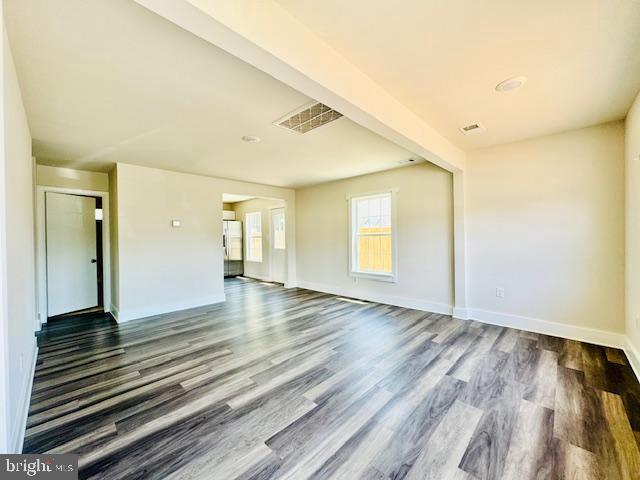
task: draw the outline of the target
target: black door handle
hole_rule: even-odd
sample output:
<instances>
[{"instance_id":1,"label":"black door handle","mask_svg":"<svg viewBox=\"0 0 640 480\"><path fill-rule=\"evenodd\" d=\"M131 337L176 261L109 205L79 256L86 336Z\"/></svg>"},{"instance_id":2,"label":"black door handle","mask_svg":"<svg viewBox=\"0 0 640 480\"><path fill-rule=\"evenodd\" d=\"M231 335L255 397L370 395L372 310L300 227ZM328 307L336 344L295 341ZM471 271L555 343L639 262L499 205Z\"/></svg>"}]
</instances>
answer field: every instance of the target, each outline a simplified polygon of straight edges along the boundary
<instances>
[{"instance_id":1,"label":"black door handle","mask_svg":"<svg viewBox=\"0 0 640 480\"><path fill-rule=\"evenodd\" d=\"M97 263L97 259L91 259L91 263L94 264L92 263Z\"/></svg>"}]
</instances>

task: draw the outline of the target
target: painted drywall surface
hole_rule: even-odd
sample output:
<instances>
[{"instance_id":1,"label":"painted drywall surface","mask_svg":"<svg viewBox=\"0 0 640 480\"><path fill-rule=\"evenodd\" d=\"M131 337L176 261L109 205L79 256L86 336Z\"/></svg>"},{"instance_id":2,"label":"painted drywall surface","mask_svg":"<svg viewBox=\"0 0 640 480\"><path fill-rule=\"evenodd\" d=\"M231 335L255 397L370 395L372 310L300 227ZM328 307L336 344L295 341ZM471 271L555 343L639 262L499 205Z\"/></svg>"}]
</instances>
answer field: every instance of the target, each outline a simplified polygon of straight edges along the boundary
<instances>
[{"instance_id":1,"label":"painted drywall surface","mask_svg":"<svg viewBox=\"0 0 640 480\"><path fill-rule=\"evenodd\" d=\"M110 248L111 284L111 304L110 309L113 315L118 316L119 310L119 246L118 242L119 238L118 223L118 186L117 165L108 173L109 196Z\"/></svg>"},{"instance_id":2,"label":"painted drywall surface","mask_svg":"<svg viewBox=\"0 0 640 480\"><path fill-rule=\"evenodd\" d=\"M234 203L233 208L236 214L236 220L243 221L243 241L244 275L253 278L271 281L270 261L271 245L271 224L270 209L283 206L283 202L278 200L258 199ZM254 212L261 212L262 238L262 262L247 261L246 257L247 234L246 227L246 221L245 214Z\"/></svg>"},{"instance_id":3,"label":"painted drywall surface","mask_svg":"<svg viewBox=\"0 0 640 480\"><path fill-rule=\"evenodd\" d=\"M7 257L6 242L6 183L5 179L6 153L4 138L5 125L4 114L5 97L4 92L6 69L3 68L4 75L0 75L0 124L3 134L0 143L0 271L0 453L9 453L10 449L9 412L8 387L9 380L8 325L8 310L6 302L7 294L7 276L6 261ZM6 35L4 29L4 20L0 25L2 32L0 36L0 41L4 52ZM3 13L3 5L0 3L0 13Z\"/></svg>"},{"instance_id":4,"label":"painted drywall surface","mask_svg":"<svg viewBox=\"0 0 640 480\"><path fill-rule=\"evenodd\" d=\"M468 156L466 194L470 308L620 333L624 330L624 134L622 122L608 124L470 152ZM504 298L497 298L496 288L504 288Z\"/></svg>"},{"instance_id":5,"label":"painted drywall surface","mask_svg":"<svg viewBox=\"0 0 640 480\"><path fill-rule=\"evenodd\" d=\"M224 300L222 230L222 193L228 193L279 198L285 201L291 216L295 214L295 196L292 190L287 189L174 172L119 163L117 167L118 269L118 319L122 321L218 302ZM295 235L286 237L293 247L289 252L295 273ZM179 220L181 225L178 229L171 226L171 220Z\"/></svg>"},{"instance_id":6,"label":"painted drywall surface","mask_svg":"<svg viewBox=\"0 0 640 480\"><path fill-rule=\"evenodd\" d=\"M626 118L625 153L626 181L626 317L626 329L628 337L637 352L640 352L640 93L636 98Z\"/></svg>"},{"instance_id":7,"label":"painted drywall surface","mask_svg":"<svg viewBox=\"0 0 640 480\"><path fill-rule=\"evenodd\" d=\"M107 173L95 172L43 165L37 165L36 170L36 179L37 185L50 186L65 188L100 191L109 191L109 176Z\"/></svg>"},{"instance_id":8,"label":"painted drywall surface","mask_svg":"<svg viewBox=\"0 0 640 480\"><path fill-rule=\"evenodd\" d=\"M299 285L355 297L433 310L450 311L453 301L452 174L428 163L417 165L296 190L297 260ZM393 283L351 278L348 273L348 258L349 236L347 195L371 193L397 187L398 282Z\"/></svg>"},{"instance_id":9,"label":"painted drywall surface","mask_svg":"<svg viewBox=\"0 0 640 480\"><path fill-rule=\"evenodd\" d=\"M3 42L3 98L5 165L5 218L6 252L11 252L6 257L6 311L8 322L8 371L7 376L9 448L14 453L19 446L27 407L36 348L34 333L36 326L35 289L33 166L30 133L8 41L5 35Z\"/></svg>"}]
</instances>

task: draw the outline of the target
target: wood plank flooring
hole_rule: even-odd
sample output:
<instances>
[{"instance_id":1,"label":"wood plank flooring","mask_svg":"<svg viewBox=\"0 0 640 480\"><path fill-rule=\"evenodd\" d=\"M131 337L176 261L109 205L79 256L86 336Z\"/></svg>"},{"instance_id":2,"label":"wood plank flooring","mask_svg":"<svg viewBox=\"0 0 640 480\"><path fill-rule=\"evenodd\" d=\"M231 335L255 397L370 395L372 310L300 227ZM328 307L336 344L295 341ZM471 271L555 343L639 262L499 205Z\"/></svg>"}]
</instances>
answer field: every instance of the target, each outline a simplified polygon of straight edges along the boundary
<instances>
[{"instance_id":1,"label":"wood plank flooring","mask_svg":"<svg viewBox=\"0 0 640 480\"><path fill-rule=\"evenodd\" d=\"M623 351L382 304L353 304L323 293L235 279L226 282L227 303L118 325L105 315L93 314L49 323L39 338L40 347L24 449L25 453L51 452L80 454L80 478L125 479L419 479L640 479L640 388Z\"/></svg>"}]
</instances>

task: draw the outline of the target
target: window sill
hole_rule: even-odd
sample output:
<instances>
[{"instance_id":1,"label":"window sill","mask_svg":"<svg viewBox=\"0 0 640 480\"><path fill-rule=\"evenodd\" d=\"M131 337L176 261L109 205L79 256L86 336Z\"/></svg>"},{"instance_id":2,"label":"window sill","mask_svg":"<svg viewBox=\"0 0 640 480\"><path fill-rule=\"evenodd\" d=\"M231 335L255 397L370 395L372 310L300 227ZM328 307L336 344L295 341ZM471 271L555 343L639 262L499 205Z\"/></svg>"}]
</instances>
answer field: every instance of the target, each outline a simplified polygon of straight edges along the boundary
<instances>
[{"instance_id":1,"label":"window sill","mask_svg":"<svg viewBox=\"0 0 640 480\"><path fill-rule=\"evenodd\" d=\"M362 272L352 271L349 275L354 278L360 278L364 279L377 281L391 283L396 283L397 279L395 275L391 274L382 274Z\"/></svg>"}]
</instances>

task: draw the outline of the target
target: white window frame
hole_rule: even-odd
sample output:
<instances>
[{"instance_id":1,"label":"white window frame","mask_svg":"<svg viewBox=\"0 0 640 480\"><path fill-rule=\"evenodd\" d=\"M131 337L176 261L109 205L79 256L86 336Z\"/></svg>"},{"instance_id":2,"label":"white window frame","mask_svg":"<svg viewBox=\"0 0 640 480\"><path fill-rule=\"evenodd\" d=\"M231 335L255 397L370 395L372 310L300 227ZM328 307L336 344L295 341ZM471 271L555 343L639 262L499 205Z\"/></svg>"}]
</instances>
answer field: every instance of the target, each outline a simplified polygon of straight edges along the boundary
<instances>
[{"instance_id":1,"label":"white window frame","mask_svg":"<svg viewBox=\"0 0 640 480\"><path fill-rule=\"evenodd\" d=\"M245 235L246 241L245 256L245 260L249 262L262 263L264 258L264 244L263 239L264 237L263 232L264 234L262 223L262 212L249 212L245 214ZM253 258L250 254L251 237L249 233L250 231L248 218L251 216L257 216L260 222L261 254L260 260Z\"/></svg>"},{"instance_id":2,"label":"white window frame","mask_svg":"<svg viewBox=\"0 0 640 480\"><path fill-rule=\"evenodd\" d=\"M349 275L354 278L359 278L396 283L398 280L398 254L397 201L398 188L393 188L380 191L357 194L351 194L347 195L349 227L349 266ZM392 249L392 271L390 274L373 272L365 272L357 270L357 223L355 220L355 209L356 201L376 197L385 196L390 195L391 211L391 225L392 231L391 235Z\"/></svg>"}]
</instances>

